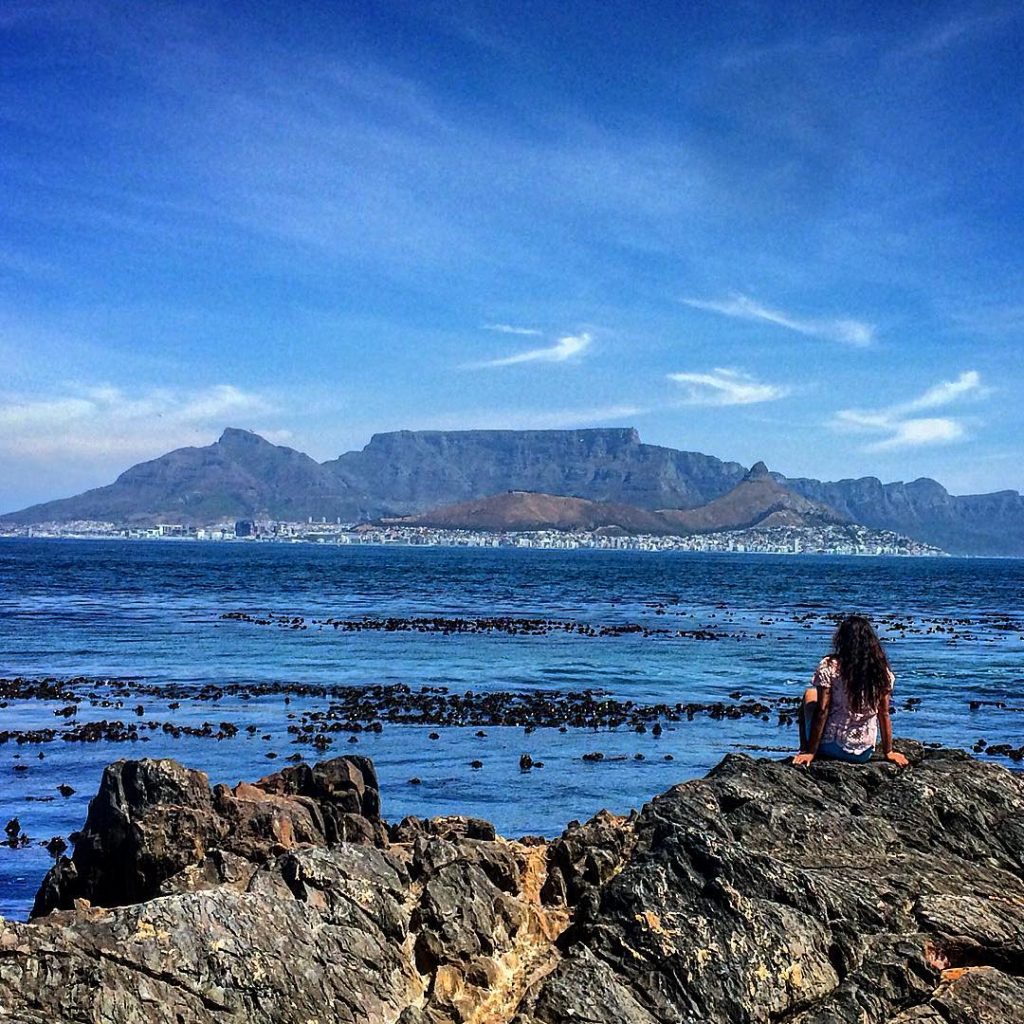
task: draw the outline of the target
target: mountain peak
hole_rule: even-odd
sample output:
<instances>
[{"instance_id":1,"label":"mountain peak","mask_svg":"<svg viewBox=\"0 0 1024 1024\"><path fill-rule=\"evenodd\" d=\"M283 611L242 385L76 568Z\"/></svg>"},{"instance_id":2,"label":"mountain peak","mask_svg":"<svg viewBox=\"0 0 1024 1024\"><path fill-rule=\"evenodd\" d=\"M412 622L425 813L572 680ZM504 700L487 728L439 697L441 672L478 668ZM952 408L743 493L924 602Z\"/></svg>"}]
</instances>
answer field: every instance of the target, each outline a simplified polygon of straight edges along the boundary
<instances>
[{"instance_id":1,"label":"mountain peak","mask_svg":"<svg viewBox=\"0 0 1024 1024\"><path fill-rule=\"evenodd\" d=\"M767 479L771 479L771 475L769 469L763 461L759 461L753 465L744 478L745 481L753 481Z\"/></svg>"},{"instance_id":2,"label":"mountain peak","mask_svg":"<svg viewBox=\"0 0 1024 1024\"><path fill-rule=\"evenodd\" d=\"M224 430L217 443L226 446L243 446L270 445L268 441L261 436L252 431L227 426Z\"/></svg>"}]
</instances>

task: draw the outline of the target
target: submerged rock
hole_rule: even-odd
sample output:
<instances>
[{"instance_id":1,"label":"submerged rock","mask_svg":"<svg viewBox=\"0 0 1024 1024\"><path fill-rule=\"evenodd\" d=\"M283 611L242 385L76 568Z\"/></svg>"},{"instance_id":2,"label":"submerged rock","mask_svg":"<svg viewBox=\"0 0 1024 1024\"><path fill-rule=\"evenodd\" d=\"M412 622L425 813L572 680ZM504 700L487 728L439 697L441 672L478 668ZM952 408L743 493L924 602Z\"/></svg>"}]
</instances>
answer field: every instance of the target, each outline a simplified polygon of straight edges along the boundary
<instances>
[{"instance_id":1,"label":"submerged rock","mask_svg":"<svg viewBox=\"0 0 1024 1024\"><path fill-rule=\"evenodd\" d=\"M497 1024L732 1022L739 1024L1019 1024L1024 1021L1024 776L954 751L903 745L912 767L817 762L805 771L783 762L729 755L706 778L678 785L627 818L603 813L554 840L505 841L485 822L462 818L408 819L388 830L381 821L373 765L354 757L283 772L254 784L210 791L204 776L170 762L121 762L107 771L71 860L62 857L42 889L36 908L70 905L24 924L0 922L0 1008L19 1021L201 1022L206 1021Z\"/></svg>"}]
</instances>

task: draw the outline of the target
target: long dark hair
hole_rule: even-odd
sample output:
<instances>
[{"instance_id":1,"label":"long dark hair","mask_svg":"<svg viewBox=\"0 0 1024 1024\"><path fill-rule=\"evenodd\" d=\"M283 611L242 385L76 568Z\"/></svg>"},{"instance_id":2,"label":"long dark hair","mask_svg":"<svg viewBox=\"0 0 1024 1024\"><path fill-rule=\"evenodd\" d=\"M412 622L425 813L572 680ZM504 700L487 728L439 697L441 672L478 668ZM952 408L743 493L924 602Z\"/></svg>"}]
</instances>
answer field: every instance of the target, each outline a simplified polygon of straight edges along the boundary
<instances>
[{"instance_id":1,"label":"long dark hair","mask_svg":"<svg viewBox=\"0 0 1024 1024\"><path fill-rule=\"evenodd\" d=\"M832 641L832 655L838 662L852 709L859 711L875 710L890 686L888 661L878 637L868 618L857 613L842 619L835 630Z\"/></svg>"}]
</instances>

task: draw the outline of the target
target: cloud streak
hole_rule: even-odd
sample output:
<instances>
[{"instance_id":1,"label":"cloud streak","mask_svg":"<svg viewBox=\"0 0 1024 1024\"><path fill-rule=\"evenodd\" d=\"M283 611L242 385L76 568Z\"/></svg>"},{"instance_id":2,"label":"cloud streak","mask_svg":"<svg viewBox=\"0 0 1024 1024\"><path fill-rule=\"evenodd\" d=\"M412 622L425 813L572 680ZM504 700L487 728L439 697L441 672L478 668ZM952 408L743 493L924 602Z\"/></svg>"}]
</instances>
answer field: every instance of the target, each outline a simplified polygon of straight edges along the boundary
<instances>
[{"instance_id":1,"label":"cloud streak","mask_svg":"<svg viewBox=\"0 0 1024 1024\"><path fill-rule=\"evenodd\" d=\"M879 435L879 439L867 445L864 450L870 453L951 443L964 438L968 432L962 418L950 416L917 416L918 413L939 409L965 398L977 399L986 396L990 390L983 385L978 371L970 370L962 373L954 380L940 382L913 399L886 407L874 409L845 409L838 411L828 425L837 432Z\"/></svg>"},{"instance_id":2,"label":"cloud streak","mask_svg":"<svg viewBox=\"0 0 1024 1024\"><path fill-rule=\"evenodd\" d=\"M97 460L152 457L175 447L211 441L211 432L240 417L262 416L275 411L272 403L263 396L226 383L195 390L151 389L132 393L110 385L67 385L60 393L48 395L0 394L0 454L16 458L66 460L70 458Z\"/></svg>"},{"instance_id":3,"label":"cloud streak","mask_svg":"<svg viewBox=\"0 0 1024 1024\"><path fill-rule=\"evenodd\" d=\"M592 344L592 336L588 333L584 332L577 335L568 335L559 339L551 346L537 348L490 360L471 364L471 368L495 368L535 362L555 363L568 361L582 355Z\"/></svg>"},{"instance_id":4,"label":"cloud streak","mask_svg":"<svg viewBox=\"0 0 1024 1024\"><path fill-rule=\"evenodd\" d=\"M502 323L484 325L485 330L491 331L504 334L520 336L541 336L543 332L537 329L533 328L520 327Z\"/></svg>"},{"instance_id":5,"label":"cloud streak","mask_svg":"<svg viewBox=\"0 0 1024 1024\"><path fill-rule=\"evenodd\" d=\"M759 381L750 375L738 370L717 367L712 373L679 372L669 374L668 379L683 386L685 394L683 404L711 406L730 406L756 404L780 399L789 393L787 388Z\"/></svg>"},{"instance_id":6,"label":"cloud streak","mask_svg":"<svg viewBox=\"0 0 1024 1024\"><path fill-rule=\"evenodd\" d=\"M831 318L813 319L801 318L786 312L767 307L742 294L737 294L719 301L688 298L683 300L684 304L693 308L733 318L772 324L806 336L837 342L855 347L866 347L874 342L874 327L866 322L849 318Z\"/></svg>"}]
</instances>

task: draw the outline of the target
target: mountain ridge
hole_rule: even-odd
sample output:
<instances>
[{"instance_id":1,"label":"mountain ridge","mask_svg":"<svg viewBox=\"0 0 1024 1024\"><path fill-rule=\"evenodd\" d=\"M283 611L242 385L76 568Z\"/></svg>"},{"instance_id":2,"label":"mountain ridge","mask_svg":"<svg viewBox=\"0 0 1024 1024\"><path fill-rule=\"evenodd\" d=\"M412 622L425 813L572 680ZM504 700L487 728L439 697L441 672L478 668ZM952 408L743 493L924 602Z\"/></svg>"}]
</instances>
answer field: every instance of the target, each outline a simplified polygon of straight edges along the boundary
<instances>
[{"instance_id":1,"label":"mountain ridge","mask_svg":"<svg viewBox=\"0 0 1024 1024\"><path fill-rule=\"evenodd\" d=\"M168 522L202 524L230 518L328 519L354 522L409 514L512 490L534 491L649 510L692 510L723 497L752 472L741 465L698 452L644 444L635 428L593 428L576 430L398 431L374 434L364 448L321 463L292 448L274 444L249 431L228 427L213 445L178 449L125 470L112 484L0 516L0 523L10 526L93 519L129 525ZM767 477L807 501L827 508L840 517L872 528L891 530L959 554L1024 555L1024 497L1012 490L956 497L931 478L884 484L876 477L823 481L771 473L759 463L756 478Z\"/></svg>"}]
</instances>

